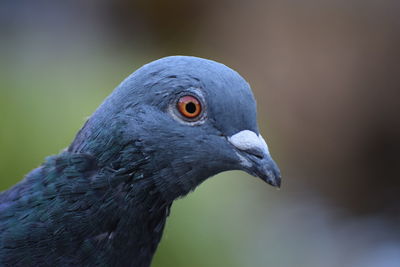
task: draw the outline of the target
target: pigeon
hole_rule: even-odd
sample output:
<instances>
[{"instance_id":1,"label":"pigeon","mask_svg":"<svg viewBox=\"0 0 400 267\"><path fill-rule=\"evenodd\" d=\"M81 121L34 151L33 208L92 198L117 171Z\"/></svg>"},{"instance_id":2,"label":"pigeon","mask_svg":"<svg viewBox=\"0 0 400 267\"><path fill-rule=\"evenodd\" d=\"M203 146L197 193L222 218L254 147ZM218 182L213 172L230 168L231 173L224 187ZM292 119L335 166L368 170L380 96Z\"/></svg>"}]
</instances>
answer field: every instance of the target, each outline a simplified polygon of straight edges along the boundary
<instances>
[{"instance_id":1,"label":"pigeon","mask_svg":"<svg viewBox=\"0 0 400 267\"><path fill-rule=\"evenodd\" d=\"M163 231L173 201L188 194L209 177L228 170L241 170L258 177L275 187L279 187L281 182L280 171L270 154L266 143L259 131L256 119L256 103L249 84L237 72L222 64L211 60L188 56L170 56L148 63L133 73L122 82L88 119L69 146L59 154L46 158L43 164L31 172L18 184L0 194L0 266L124 266L145 267L150 265Z\"/></svg>"}]
</instances>

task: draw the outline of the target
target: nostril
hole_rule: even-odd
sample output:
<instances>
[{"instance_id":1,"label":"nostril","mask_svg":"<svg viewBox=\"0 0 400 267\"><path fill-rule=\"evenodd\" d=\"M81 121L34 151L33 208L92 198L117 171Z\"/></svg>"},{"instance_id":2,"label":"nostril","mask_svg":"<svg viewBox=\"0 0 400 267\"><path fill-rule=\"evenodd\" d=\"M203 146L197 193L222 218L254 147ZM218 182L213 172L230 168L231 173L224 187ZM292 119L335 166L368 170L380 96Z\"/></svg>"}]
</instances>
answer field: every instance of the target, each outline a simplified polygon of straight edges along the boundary
<instances>
[{"instance_id":1,"label":"nostril","mask_svg":"<svg viewBox=\"0 0 400 267\"><path fill-rule=\"evenodd\" d=\"M265 158L261 155L257 155L255 154L253 155L260 159L261 159Z\"/></svg>"},{"instance_id":2,"label":"nostril","mask_svg":"<svg viewBox=\"0 0 400 267\"><path fill-rule=\"evenodd\" d=\"M264 154L263 151L257 148L252 148L245 150L245 152L254 156L260 159L263 159L264 158Z\"/></svg>"}]
</instances>

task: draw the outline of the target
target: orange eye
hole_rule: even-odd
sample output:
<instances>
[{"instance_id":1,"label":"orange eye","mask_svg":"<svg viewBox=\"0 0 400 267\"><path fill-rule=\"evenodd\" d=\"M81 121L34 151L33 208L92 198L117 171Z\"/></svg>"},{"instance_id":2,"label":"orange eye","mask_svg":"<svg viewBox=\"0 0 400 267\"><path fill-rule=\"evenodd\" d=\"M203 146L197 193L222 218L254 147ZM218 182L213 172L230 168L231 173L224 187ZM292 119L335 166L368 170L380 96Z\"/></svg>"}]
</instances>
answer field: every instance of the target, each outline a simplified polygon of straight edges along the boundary
<instances>
[{"instance_id":1,"label":"orange eye","mask_svg":"<svg viewBox=\"0 0 400 267\"><path fill-rule=\"evenodd\" d=\"M177 107L179 111L183 116L187 118L192 119L196 117L201 113L202 109L200 101L196 98L192 96L183 96L178 100Z\"/></svg>"}]
</instances>

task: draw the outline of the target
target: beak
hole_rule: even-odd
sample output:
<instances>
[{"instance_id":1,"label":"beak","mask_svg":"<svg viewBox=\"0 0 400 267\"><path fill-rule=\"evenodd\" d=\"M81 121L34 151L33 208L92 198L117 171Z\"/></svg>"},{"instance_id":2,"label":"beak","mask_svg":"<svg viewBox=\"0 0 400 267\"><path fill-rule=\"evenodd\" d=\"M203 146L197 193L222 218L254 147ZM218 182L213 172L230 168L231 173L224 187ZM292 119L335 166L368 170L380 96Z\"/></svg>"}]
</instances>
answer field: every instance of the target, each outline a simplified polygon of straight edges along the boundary
<instances>
[{"instance_id":1,"label":"beak","mask_svg":"<svg viewBox=\"0 0 400 267\"><path fill-rule=\"evenodd\" d=\"M230 137L228 137L228 141L238 150L237 153L240 159L240 163L243 169L251 175L256 176L260 178L266 182L271 185L279 188L281 184L281 176L280 171L277 165L272 158L269 152L268 147L265 141L260 134L259 136L254 132L249 130L245 130L235 134Z\"/></svg>"}]
</instances>

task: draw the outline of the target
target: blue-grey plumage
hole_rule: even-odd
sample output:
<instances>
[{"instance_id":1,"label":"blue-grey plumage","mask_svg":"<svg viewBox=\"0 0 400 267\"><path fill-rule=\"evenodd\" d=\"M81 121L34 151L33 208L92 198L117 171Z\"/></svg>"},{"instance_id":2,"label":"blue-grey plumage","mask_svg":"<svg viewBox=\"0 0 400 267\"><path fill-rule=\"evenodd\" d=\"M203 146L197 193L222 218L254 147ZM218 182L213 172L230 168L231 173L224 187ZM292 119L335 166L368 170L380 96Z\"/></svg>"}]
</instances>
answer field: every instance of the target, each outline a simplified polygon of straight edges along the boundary
<instances>
[{"instance_id":1,"label":"blue-grey plumage","mask_svg":"<svg viewBox=\"0 0 400 267\"><path fill-rule=\"evenodd\" d=\"M188 193L207 178L225 170L243 170L262 179L275 186L280 186L280 172L270 155L266 144L259 132L256 120L256 104L249 85L238 73L220 63L195 57L174 56L157 60L142 67L122 82L87 121L67 150L58 155L47 158L44 163L13 188L0 194L0 265L13 266L45 265L130 266L149 266L160 239L171 204L175 199Z\"/></svg>"}]
</instances>

